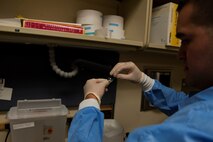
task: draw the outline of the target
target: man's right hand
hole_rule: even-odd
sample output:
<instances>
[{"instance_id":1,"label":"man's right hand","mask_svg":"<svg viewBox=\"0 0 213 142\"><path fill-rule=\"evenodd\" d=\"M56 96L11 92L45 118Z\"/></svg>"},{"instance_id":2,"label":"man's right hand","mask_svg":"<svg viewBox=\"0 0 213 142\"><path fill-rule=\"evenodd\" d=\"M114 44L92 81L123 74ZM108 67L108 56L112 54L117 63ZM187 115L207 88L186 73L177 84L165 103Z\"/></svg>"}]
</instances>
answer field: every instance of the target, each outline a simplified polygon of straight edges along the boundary
<instances>
[{"instance_id":1,"label":"man's right hand","mask_svg":"<svg viewBox=\"0 0 213 142\"><path fill-rule=\"evenodd\" d=\"M117 78L122 79L128 80L132 82L139 83L141 83L143 79L143 74L137 66L132 62L119 62L121 63L117 63L113 68L110 73L110 75L111 75Z\"/></svg>"}]
</instances>

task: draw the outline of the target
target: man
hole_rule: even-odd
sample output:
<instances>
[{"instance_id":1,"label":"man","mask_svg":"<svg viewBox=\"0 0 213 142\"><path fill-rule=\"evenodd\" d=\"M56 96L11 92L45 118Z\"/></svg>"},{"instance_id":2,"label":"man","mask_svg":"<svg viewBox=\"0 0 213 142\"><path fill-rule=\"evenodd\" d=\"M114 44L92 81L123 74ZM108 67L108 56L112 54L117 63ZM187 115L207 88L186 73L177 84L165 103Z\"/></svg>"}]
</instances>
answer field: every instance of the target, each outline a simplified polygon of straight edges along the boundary
<instances>
[{"instance_id":1,"label":"man","mask_svg":"<svg viewBox=\"0 0 213 142\"><path fill-rule=\"evenodd\" d=\"M182 92L176 92L175 90L166 87L156 80L154 80L139 70L139 69L134 63L130 62L119 63L111 70L110 75L120 79L125 79L140 84L145 92L144 94L154 106L156 106L170 117L161 124L138 128L131 132L127 139L127 142L180 142L184 141L191 142L208 142L213 141L213 80L213 65L212 61L213 57L213 14L212 10L213 2L212 0L183 0L179 5L178 12L179 10L179 15L177 27L177 37L182 40L182 44L180 48L179 57L183 61L186 78L186 82L190 85L201 90L190 97ZM103 115L99 110L99 106L101 98L109 83L106 79L93 79L87 81L84 88L85 94L85 100L80 105L79 111L74 118L70 128L68 142L74 142L78 141L83 142L101 142L103 134Z\"/></svg>"}]
</instances>

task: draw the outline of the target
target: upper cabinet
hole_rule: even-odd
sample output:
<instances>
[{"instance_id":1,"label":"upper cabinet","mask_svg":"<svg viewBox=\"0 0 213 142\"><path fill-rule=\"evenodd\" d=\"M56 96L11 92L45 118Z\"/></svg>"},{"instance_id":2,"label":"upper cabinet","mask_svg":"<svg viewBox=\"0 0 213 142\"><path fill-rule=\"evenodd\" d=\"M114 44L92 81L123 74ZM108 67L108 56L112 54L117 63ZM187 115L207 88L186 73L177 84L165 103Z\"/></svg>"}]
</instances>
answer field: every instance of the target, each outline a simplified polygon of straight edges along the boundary
<instances>
[{"instance_id":1,"label":"upper cabinet","mask_svg":"<svg viewBox=\"0 0 213 142\"><path fill-rule=\"evenodd\" d=\"M23 0L1 0L0 5L0 18L12 18L18 16L22 16L26 18L38 19L45 20L75 23L77 11L84 9L92 9L97 10L103 13L103 15L121 15L124 19L125 40L101 38L93 36L80 35L68 33L60 32L48 31L32 29L11 27L9 26L0 26L0 41L13 42L31 43L40 44L51 44L65 46L69 46L91 48L103 49L116 50L135 50L144 47L147 40L147 34L149 25L149 20L150 4L151 0L59 0L39 0L35 1Z\"/></svg>"},{"instance_id":2,"label":"upper cabinet","mask_svg":"<svg viewBox=\"0 0 213 142\"><path fill-rule=\"evenodd\" d=\"M85 9L90 9L97 10L103 13L103 15L118 15L124 17L125 40L116 39L102 38L94 36L81 35L69 33L23 28L20 28L8 26L0 26L0 42L18 42L30 44L30 43L37 44L56 45L72 47L91 48L97 49L112 50L134 50L141 49L152 50L177 51L177 47L175 48L161 44L155 43L150 41L152 21L152 11L154 7L170 2L176 2L179 0L59 0L39 0L35 1L23 0L1 0L0 5L0 18L12 18L18 16L22 16L26 18L46 20L64 22L76 23L77 11Z\"/></svg>"}]
</instances>

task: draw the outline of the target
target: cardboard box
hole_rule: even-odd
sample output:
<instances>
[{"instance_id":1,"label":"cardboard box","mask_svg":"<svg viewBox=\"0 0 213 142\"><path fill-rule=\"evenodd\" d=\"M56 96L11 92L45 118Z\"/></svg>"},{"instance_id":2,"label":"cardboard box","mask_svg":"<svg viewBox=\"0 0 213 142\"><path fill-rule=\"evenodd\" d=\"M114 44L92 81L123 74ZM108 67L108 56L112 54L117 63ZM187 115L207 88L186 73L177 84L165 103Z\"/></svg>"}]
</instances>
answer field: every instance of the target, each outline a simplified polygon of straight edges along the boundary
<instances>
[{"instance_id":1,"label":"cardboard box","mask_svg":"<svg viewBox=\"0 0 213 142\"><path fill-rule=\"evenodd\" d=\"M151 28L151 34L150 41L151 43L164 44L167 46L172 46L179 47L181 43L181 41L177 38L176 37L176 32L178 13L176 10L177 10L178 4L176 4L171 2L154 8L153 9L152 13Z\"/></svg>"}]
</instances>

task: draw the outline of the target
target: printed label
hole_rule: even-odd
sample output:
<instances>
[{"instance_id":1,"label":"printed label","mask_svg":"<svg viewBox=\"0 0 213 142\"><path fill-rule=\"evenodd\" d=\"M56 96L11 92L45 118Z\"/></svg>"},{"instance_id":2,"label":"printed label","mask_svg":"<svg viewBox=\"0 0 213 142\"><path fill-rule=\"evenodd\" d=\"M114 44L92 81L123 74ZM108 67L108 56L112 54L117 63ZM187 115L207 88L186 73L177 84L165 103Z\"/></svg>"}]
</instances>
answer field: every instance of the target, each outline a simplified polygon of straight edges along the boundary
<instances>
[{"instance_id":1,"label":"printed label","mask_svg":"<svg viewBox=\"0 0 213 142\"><path fill-rule=\"evenodd\" d=\"M14 130L22 129L27 128L34 127L35 125L35 123L34 122L30 122L28 123L14 124L13 127Z\"/></svg>"}]
</instances>

